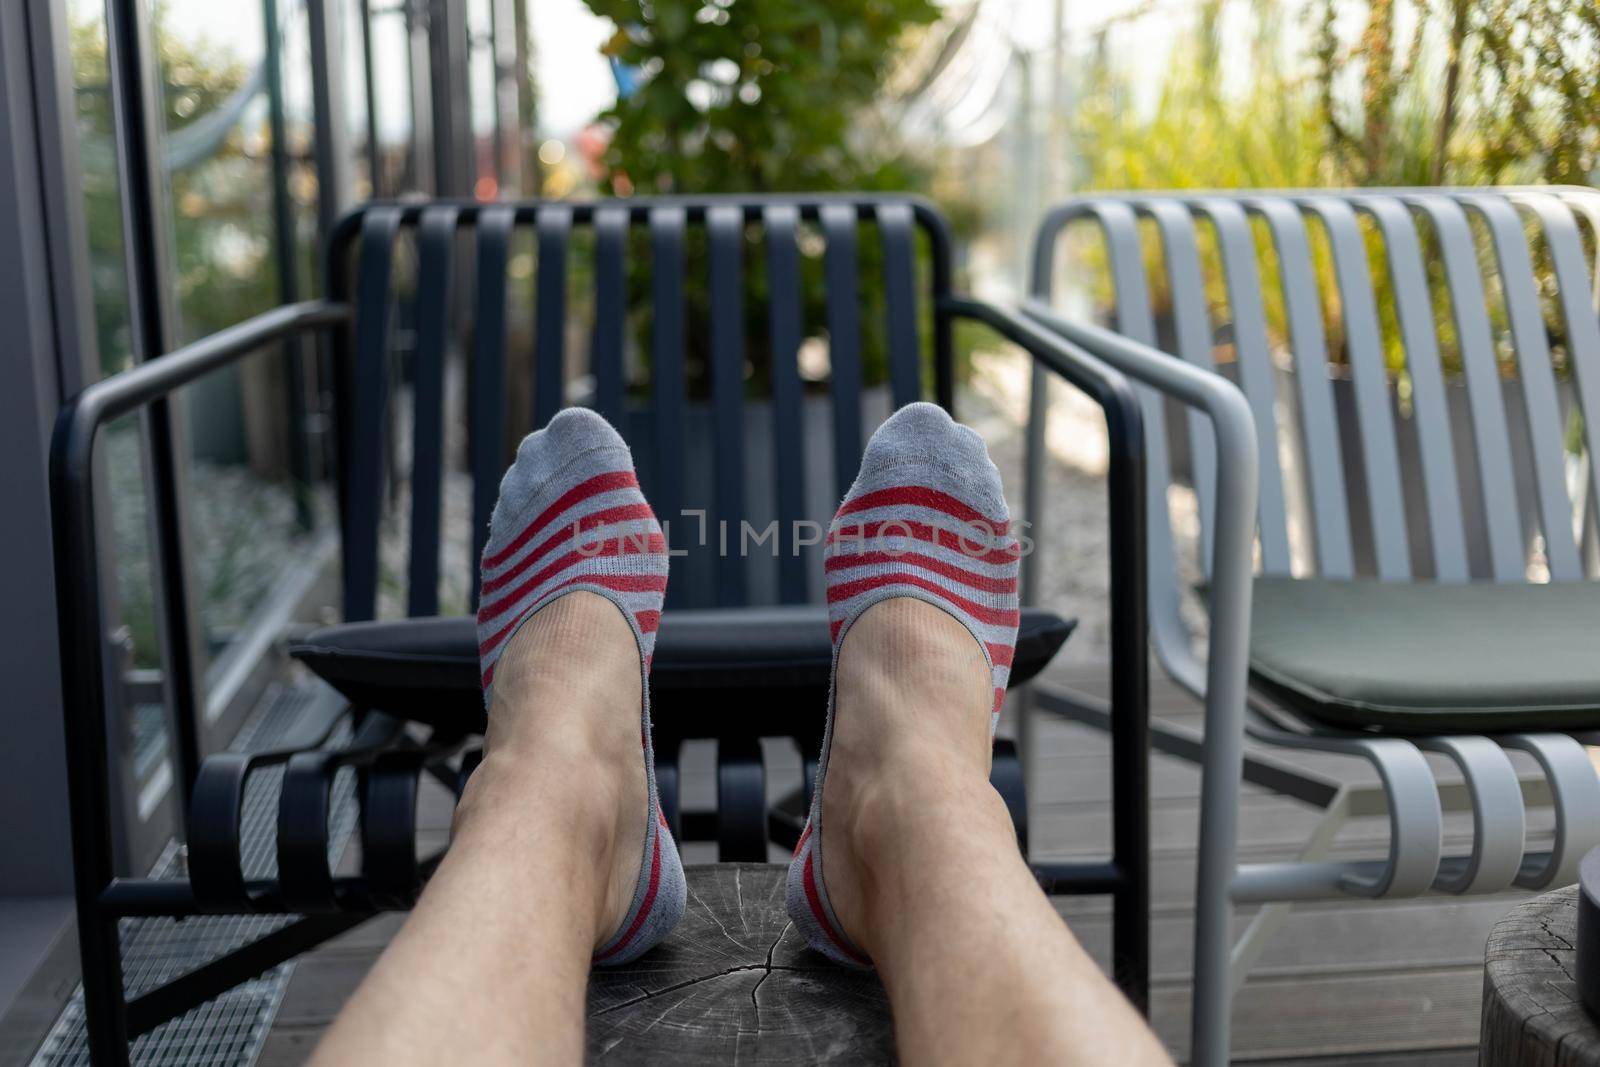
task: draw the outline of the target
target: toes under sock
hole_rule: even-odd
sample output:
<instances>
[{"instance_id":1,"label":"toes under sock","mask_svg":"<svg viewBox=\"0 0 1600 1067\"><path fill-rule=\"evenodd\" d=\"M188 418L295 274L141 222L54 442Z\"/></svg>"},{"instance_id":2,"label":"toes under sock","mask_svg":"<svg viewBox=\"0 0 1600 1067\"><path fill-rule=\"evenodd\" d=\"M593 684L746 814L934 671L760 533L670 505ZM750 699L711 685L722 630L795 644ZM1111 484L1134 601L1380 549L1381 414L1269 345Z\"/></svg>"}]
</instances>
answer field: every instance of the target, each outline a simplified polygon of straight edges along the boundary
<instances>
[{"instance_id":1,"label":"toes under sock","mask_svg":"<svg viewBox=\"0 0 1600 1067\"><path fill-rule=\"evenodd\" d=\"M612 601L627 620L638 644L641 662L643 755L648 783L647 828L639 875L630 907L620 926L593 955L596 965L627 963L660 942L682 918L686 903L686 887L679 853L660 810L651 744L648 673L667 583L668 555L661 529L640 491L627 444L598 414L573 407L557 414L544 429L525 438L500 487L481 567L480 605L477 624L485 706L490 705L496 664L518 629L541 608L568 593L584 589Z\"/></svg>"},{"instance_id":2,"label":"toes under sock","mask_svg":"<svg viewBox=\"0 0 1600 1067\"><path fill-rule=\"evenodd\" d=\"M845 935L829 902L822 867L823 796L833 730L839 649L854 621L871 606L894 597L918 598L952 615L966 627L983 650L993 678L993 705L973 712L989 715L991 737L997 723L1012 660L1019 616L1017 586L1019 546L1012 536L1000 478L980 437L934 404L919 403L900 409L878 429L865 450L859 474L831 524L827 543L826 574L835 677L830 681L828 717L810 812L788 873L787 911L812 948L846 966L870 967L870 958Z\"/></svg>"}]
</instances>

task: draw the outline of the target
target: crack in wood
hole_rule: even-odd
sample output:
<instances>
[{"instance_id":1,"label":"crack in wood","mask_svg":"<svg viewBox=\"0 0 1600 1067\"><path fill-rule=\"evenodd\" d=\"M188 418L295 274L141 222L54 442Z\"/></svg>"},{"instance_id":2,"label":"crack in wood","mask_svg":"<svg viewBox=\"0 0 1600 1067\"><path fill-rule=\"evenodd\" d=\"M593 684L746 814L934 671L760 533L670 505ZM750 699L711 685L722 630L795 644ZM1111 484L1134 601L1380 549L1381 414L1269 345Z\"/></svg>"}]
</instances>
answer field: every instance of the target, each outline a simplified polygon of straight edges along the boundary
<instances>
[{"instance_id":1,"label":"crack in wood","mask_svg":"<svg viewBox=\"0 0 1600 1067\"><path fill-rule=\"evenodd\" d=\"M760 1007L757 995L761 987L771 975L774 969L773 957L778 945L793 925L790 921L781 930L768 947L765 962L765 970L762 976L751 989L751 1000L755 1015L755 1022L756 1032L760 1033Z\"/></svg>"}]
</instances>

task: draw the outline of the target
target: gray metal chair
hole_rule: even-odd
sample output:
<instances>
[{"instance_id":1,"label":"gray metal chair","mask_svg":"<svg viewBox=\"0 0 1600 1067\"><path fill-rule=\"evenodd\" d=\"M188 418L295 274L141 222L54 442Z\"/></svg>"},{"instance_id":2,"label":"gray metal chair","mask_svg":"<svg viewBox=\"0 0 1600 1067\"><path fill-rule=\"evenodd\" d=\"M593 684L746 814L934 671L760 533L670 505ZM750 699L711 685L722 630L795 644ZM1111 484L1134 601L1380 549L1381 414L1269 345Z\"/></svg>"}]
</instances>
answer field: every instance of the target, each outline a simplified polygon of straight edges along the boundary
<instances>
[{"instance_id":1,"label":"gray metal chair","mask_svg":"<svg viewBox=\"0 0 1600 1067\"><path fill-rule=\"evenodd\" d=\"M1592 241L1600 234L1600 192L1510 188L1089 196L1053 209L1037 234L1028 314L1141 384L1148 462L1150 612L1157 653L1172 678L1204 700L1204 736L1156 725L1156 748L1202 764L1192 1062L1226 1063L1232 994L1294 901L1541 889L1575 881L1577 860L1600 839L1600 783L1579 739L1600 724L1600 584L1596 584L1595 504L1600 491L1600 335ZM1235 855L1240 784L1247 781L1325 808L1297 862L1240 864ZM1071 317L1053 299L1057 243L1073 223L1099 230L1115 297L1112 330ZM1196 496L1209 629L1206 655L1182 621L1167 488L1185 466ZM1365 759L1378 772L1376 785L1345 784L1244 747L1244 739ZM1348 817L1388 813L1391 833L1385 860L1328 860L1333 836ZM1443 854L1443 811L1471 809L1476 831L1465 855ZM1107 715L1038 683L1034 705L1094 723ZM1205 291L1204 239L1212 238L1226 302L1216 329ZM1349 374L1330 374L1324 305L1337 308ZM1554 808L1554 843L1528 847L1526 807ZM1268 298L1282 294L1283 359L1269 336ZM1159 286L1152 287L1140 235L1159 235ZM1404 378L1391 375L1384 359L1386 332L1404 349ZM1232 935L1232 908L1264 903L1238 941ZM1314 269L1318 244L1331 260L1334 292L1323 292ZM1169 436L1168 399L1187 408L1187 434ZM1540 773L1520 777L1506 749L1530 753ZM1461 774L1437 780L1425 754L1442 754ZM1044 419L1033 418L1030 471L1037 471ZM1233 345L1232 364L1213 362L1218 341ZM1496 351L1515 353L1512 383ZM1043 381L1035 378L1035 415L1043 413ZM1448 294L1448 330L1434 312ZM1374 283L1378 254L1388 276Z\"/></svg>"}]
</instances>

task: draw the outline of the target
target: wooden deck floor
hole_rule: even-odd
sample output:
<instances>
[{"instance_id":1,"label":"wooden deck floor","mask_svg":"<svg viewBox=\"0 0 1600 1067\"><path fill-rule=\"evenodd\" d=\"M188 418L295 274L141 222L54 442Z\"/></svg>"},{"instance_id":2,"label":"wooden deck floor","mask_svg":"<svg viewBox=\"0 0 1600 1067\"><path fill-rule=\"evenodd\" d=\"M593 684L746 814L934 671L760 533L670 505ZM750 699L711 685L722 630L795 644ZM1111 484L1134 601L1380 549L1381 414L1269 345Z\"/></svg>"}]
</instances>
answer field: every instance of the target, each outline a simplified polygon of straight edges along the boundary
<instances>
[{"instance_id":1,"label":"wooden deck floor","mask_svg":"<svg viewBox=\"0 0 1600 1067\"><path fill-rule=\"evenodd\" d=\"M1236 1059L1267 1063L1454 1065L1475 1063L1483 952L1490 926L1526 893L1467 898L1432 897L1396 902L1315 904L1297 908L1269 946L1236 1002L1233 1046ZM1152 1022L1180 1060L1187 1046L1191 920L1199 774L1190 764L1158 754L1153 764L1153 955L1156 971ZM1087 727L1041 715L1036 737L1031 804L1035 856L1103 855L1109 840L1107 738ZM386 915L301 959L260 1061L265 1067L299 1063L398 926L401 917ZM1315 810L1247 785L1241 821L1241 857L1248 859L1290 859L1319 816ZM1088 949L1103 961L1109 944L1108 904L1099 898L1060 899L1058 908ZM1381 856L1388 831L1384 819L1353 820L1338 840L1338 853ZM1160 719L1199 726L1198 705L1155 672L1153 711ZM713 790L709 749L685 755L685 805L710 806ZM419 815L424 836L443 841L449 818L448 797L441 790L425 795ZM1345 778L1362 774L1360 764L1334 756L1297 755L1289 758ZM1054 677L1087 691L1104 691L1099 670L1074 667ZM1450 815L1445 834L1458 848L1470 840L1470 821ZM785 749L768 752L775 789L784 788ZM692 863L715 860L713 845L689 844L684 851Z\"/></svg>"}]
</instances>

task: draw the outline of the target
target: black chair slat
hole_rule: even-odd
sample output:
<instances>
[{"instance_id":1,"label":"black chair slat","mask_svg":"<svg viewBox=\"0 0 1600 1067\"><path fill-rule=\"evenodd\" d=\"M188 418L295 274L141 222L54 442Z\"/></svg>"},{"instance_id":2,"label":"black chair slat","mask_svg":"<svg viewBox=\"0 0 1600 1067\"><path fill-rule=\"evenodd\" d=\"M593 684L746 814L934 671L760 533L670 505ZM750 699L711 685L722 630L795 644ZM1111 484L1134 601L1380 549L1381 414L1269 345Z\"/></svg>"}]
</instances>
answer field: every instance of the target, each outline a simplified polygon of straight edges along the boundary
<instances>
[{"instance_id":1,"label":"black chair slat","mask_svg":"<svg viewBox=\"0 0 1600 1067\"><path fill-rule=\"evenodd\" d=\"M477 303L475 317L475 348L472 369L469 456L473 481L473 531L472 558L475 563L482 555L504 465L506 330L506 278L509 242L516 218L515 208L495 205L485 208L478 219ZM472 608L478 607L477 581L473 581Z\"/></svg>"},{"instance_id":2,"label":"black chair slat","mask_svg":"<svg viewBox=\"0 0 1600 1067\"><path fill-rule=\"evenodd\" d=\"M414 903L421 884L421 869L417 857L415 840L418 785L428 755L420 749L401 749L379 753L365 775L362 811L362 868L373 906L392 909L410 908Z\"/></svg>"},{"instance_id":3,"label":"black chair slat","mask_svg":"<svg viewBox=\"0 0 1600 1067\"><path fill-rule=\"evenodd\" d=\"M652 376L655 459L651 500L660 522L682 535L684 424L686 418L685 371L687 332L684 290L686 210L679 206L655 207L649 214L652 247L653 315L652 346ZM681 585L668 585L667 606L675 606L681 600Z\"/></svg>"},{"instance_id":4,"label":"black chair slat","mask_svg":"<svg viewBox=\"0 0 1600 1067\"><path fill-rule=\"evenodd\" d=\"M717 555L716 599L719 606L739 606L746 602L745 563L736 549L730 551L725 545L737 545L744 511L743 418L744 378L743 295L742 272L743 212L736 206L716 206L707 211L707 229L709 238L711 309L710 336L713 454L715 482L715 510L709 536L721 547Z\"/></svg>"},{"instance_id":5,"label":"black chair slat","mask_svg":"<svg viewBox=\"0 0 1600 1067\"><path fill-rule=\"evenodd\" d=\"M344 754L336 750L313 750L294 754L286 763L279 802L277 845L278 871L282 902L287 909L307 914L338 910L338 902L328 856L332 781Z\"/></svg>"},{"instance_id":6,"label":"black chair slat","mask_svg":"<svg viewBox=\"0 0 1600 1067\"><path fill-rule=\"evenodd\" d=\"M212 755L202 763L192 795L186 841L188 849L188 873L196 903L201 911L248 910L249 900L241 859L242 816L247 778L258 762L256 757L243 753L224 752Z\"/></svg>"},{"instance_id":7,"label":"black chair slat","mask_svg":"<svg viewBox=\"0 0 1600 1067\"><path fill-rule=\"evenodd\" d=\"M535 428L543 427L560 409L564 403L567 253L573 217L570 207L555 205L540 208L536 223L538 267L537 271L536 336L534 359L533 422Z\"/></svg>"},{"instance_id":8,"label":"black chair slat","mask_svg":"<svg viewBox=\"0 0 1600 1067\"><path fill-rule=\"evenodd\" d=\"M889 372L893 407L898 408L921 399L920 346L917 322L914 247L914 215L907 204L886 204L877 208L876 213L884 260L884 282Z\"/></svg>"},{"instance_id":9,"label":"black chair slat","mask_svg":"<svg viewBox=\"0 0 1600 1067\"><path fill-rule=\"evenodd\" d=\"M824 262L826 285L834 438L835 496L842 496L852 483L860 464L863 442L861 403L862 379L860 331L860 298L856 207L848 204L830 203L822 206L819 215L826 243Z\"/></svg>"},{"instance_id":10,"label":"black chair slat","mask_svg":"<svg viewBox=\"0 0 1600 1067\"><path fill-rule=\"evenodd\" d=\"M628 302L625 259L629 226L628 210L624 207L605 207L596 210L593 223L595 236L595 320L592 338L591 371L594 381L594 408L620 431L624 424L623 354Z\"/></svg>"},{"instance_id":11,"label":"black chair slat","mask_svg":"<svg viewBox=\"0 0 1600 1067\"><path fill-rule=\"evenodd\" d=\"M346 511L344 589L345 618L353 620L371 618L375 615L378 575L378 537L384 481L383 450L388 403L390 278L394 241L403 215L398 207L384 207L371 210L363 217L359 258L358 305L362 310L357 320L349 440L370 443L371 447L353 449L347 469L349 484L345 487Z\"/></svg>"},{"instance_id":12,"label":"black chair slat","mask_svg":"<svg viewBox=\"0 0 1600 1067\"><path fill-rule=\"evenodd\" d=\"M408 614L415 617L438 613L443 456L444 374L449 342L449 324L454 282L453 256L459 212L453 205L427 209L418 224L417 339L413 404L413 456L410 483L412 501L408 595Z\"/></svg>"},{"instance_id":13,"label":"black chair slat","mask_svg":"<svg viewBox=\"0 0 1600 1067\"><path fill-rule=\"evenodd\" d=\"M767 858L766 794L763 756L759 740L750 736L719 739L717 751L717 797L716 830L719 862L765 862Z\"/></svg>"},{"instance_id":14,"label":"black chair slat","mask_svg":"<svg viewBox=\"0 0 1600 1067\"><path fill-rule=\"evenodd\" d=\"M799 219L798 209L788 205L769 205L762 210L767 251L773 426L774 488L777 517L778 598L781 603L796 604L807 601L808 579L805 559L795 550L795 527L805 517L803 431L803 388L798 369L798 351L802 336L802 315L800 271L796 235Z\"/></svg>"}]
</instances>

